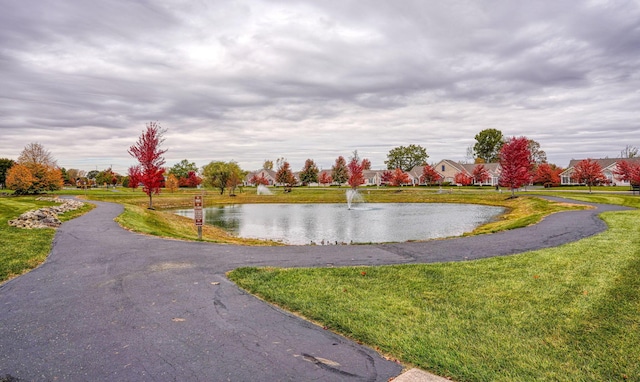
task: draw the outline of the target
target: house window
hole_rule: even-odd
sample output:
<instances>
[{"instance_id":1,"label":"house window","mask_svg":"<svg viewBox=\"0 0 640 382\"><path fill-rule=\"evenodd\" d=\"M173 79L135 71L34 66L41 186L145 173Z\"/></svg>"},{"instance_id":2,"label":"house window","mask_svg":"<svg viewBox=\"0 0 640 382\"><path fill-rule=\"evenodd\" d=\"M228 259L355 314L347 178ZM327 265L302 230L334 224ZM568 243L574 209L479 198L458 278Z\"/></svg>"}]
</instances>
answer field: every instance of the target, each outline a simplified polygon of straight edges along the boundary
<instances>
[{"instance_id":1,"label":"house window","mask_svg":"<svg viewBox=\"0 0 640 382\"><path fill-rule=\"evenodd\" d=\"M442 172L446 171L445 170L445 165L442 165Z\"/></svg>"}]
</instances>

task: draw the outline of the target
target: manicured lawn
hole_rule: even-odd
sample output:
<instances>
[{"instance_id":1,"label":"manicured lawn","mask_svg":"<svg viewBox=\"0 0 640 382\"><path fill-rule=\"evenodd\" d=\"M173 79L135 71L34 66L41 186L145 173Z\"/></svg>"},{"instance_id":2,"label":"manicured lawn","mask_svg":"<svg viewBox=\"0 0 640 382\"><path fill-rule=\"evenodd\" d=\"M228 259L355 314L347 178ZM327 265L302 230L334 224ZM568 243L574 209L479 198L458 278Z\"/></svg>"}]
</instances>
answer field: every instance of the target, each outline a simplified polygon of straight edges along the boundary
<instances>
[{"instance_id":1,"label":"manicured lawn","mask_svg":"<svg viewBox=\"0 0 640 382\"><path fill-rule=\"evenodd\" d=\"M394 358L459 381L579 381L640 380L640 223L640 210L603 214L611 229L601 234L560 247L510 256L469 262L416 265L311 269L242 268L229 273L229 277L240 286L269 301L317 322L321 325L369 345ZM580 199L639 206L640 197L581 195Z\"/></svg>"},{"instance_id":2,"label":"manicured lawn","mask_svg":"<svg viewBox=\"0 0 640 382\"><path fill-rule=\"evenodd\" d=\"M19 275L41 264L45 259L50 250L55 230L50 228L28 230L9 226L8 221L17 217L24 212L47 206L55 205L55 203L44 201L37 201L35 196L11 197L0 197L0 282ZM83 208L75 211L71 211L59 217L63 221L70 219L91 209L91 205L87 205Z\"/></svg>"},{"instance_id":3,"label":"manicured lawn","mask_svg":"<svg viewBox=\"0 0 640 382\"><path fill-rule=\"evenodd\" d=\"M224 204L265 203L346 203L346 188L330 187L325 188L313 187L304 187L294 188L292 193L283 193L281 188L272 188L274 195L256 195L256 188L246 187L242 192L238 191L234 197L211 190L182 189L174 193L164 192L153 197L156 211L147 211L148 199L142 191L93 189L86 192L66 191L93 200L121 203L125 205L126 212L116 220L127 229L137 232L180 239L197 240L197 232L191 220L160 211L181 208L192 208L194 195L203 195L205 206L212 206ZM514 199L508 199L509 195L495 192L493 188L451 188L440 194L437 187L430 188L424 187L378 188L373 187L359 189L366 202L377 203L427 203L431 202L448 203L464 203L481 204L507 207L507 212L496 221L480 227L470 234L489 233L526 226L538 222L548 214L577 207L554 203L538 198L525 196ZM272 243L236 238L214 227L204 227L203 240L218 243L275 245Z\"/></svg>"}]
</instances>

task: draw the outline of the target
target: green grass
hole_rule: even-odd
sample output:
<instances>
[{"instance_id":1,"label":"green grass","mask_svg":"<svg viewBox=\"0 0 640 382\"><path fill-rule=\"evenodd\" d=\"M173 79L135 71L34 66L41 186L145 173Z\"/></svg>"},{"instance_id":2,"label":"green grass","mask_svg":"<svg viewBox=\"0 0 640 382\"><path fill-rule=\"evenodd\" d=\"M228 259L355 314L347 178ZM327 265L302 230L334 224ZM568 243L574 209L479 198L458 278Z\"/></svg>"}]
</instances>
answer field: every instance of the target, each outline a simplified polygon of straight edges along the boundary
<instances>
[{"instance_id":1,"label":"green grass","mask_svg":"<svg viewBox=\"0 0 640 382\"><path fill-rule=\"evenodd\" d=\"M348 188L328 187L304 187L294 188L292 193L284 193L281 188L272 188L274 195L256 195L256 188L246 187L242 192L238 191L236 196L221 195L215 190L182 189L174 193L164 192L154 196L154 206L156 211L147 211L148 197L140 191L96 189L85 191L68 190L64 192L78 195L93 200L121 203L125 205L125 213L116 220L124 227L136 232L179 239L193 240L197 239L197 233L193 225L188 219L177 217L165 211L180 208L192 208L194 195L203 195L205 206L212 206L224 204L265 203L346 203L345 193ZM403 187L399 188L385 187L379 188L371 187L360 190L366 202L375 203L463 203L480 204L506 207L506 213L493 222L478 228L469 234L482 234L517 228L536 223L548 214L578 207L557 203L553 203L539 198L524 196L513 199L509 199L507 194L496 193L493 188L446 188L444 193L438 193L438 187ZM275 243L241 239L213 227L205 227L202 238L206 241L233 244L264 245L274 245Z\"/></svg>"},{"instance_id":2,"label":"green grass","mask_svg":"<svg viewBox=\"0 0 640 382\"><path fill-rule=\"evenodd\" d=\"M132 231L151 235L172 238L183 240L198 240L198 231L192 219L166 212L152 210L134 205L126 204L124 213L117 217L115 220L124 227ZM282 244L270 241L265 241L239 238L232 235L219 228L206 225L202 227L202 241L215 243L245 245L282 245Z\"/></svg>"},{"instance_id":3,"label":"green grass","mask_svg":"<svg viewBox=\"0 0 640 382\"><path fill-rule=\"evenodd\" d=\"M602 214L610 229L602 234L559 247L510 256L469 262L395 266L310 269L242 268L228 274L239 286L267 300L377 349L388 356L459 381L591 381L640 380L640 223L640 210ZM593 201L614 201L629 205L640 205L640 198L586 195L579 197Z\"/></svg>"},{"instance_id":4,"label":"green grass","mask_svg":"<svg viewBox=\"0 0 640 382\"><path fill-rule=\"evenodd\" d=\"M0 197L0 282L6 281L40 265L45 259L51 248L51 244L55 233L54 229L48 228L28 230L9 226L8 221L17 217L28 210L34 210L42 207L56 205L52 202L38 201L35 196L26 196L22 197ZM63 222L91 209L91 204L75 211L71 211L59 217Z\"/></svg>"}]
</instances>

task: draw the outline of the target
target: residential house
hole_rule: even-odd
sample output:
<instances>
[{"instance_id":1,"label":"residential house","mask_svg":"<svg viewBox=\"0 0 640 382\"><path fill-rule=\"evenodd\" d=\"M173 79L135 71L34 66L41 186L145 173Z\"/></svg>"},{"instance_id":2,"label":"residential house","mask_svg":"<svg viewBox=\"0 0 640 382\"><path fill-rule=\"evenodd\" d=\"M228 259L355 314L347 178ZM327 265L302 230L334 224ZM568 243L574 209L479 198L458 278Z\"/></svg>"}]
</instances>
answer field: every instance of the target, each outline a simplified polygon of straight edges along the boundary
<instances>
[{"instance_id":1,"label":"residential house","mask_svg":"<svg viewBox=\"0 0 640 382\"><path fill-rule=\"evenodd\" d=\"M599 164L605 177L606 177L609 183L613 185L624 185L629 186L629 182L619 180L614 173L617 168L617 164L622 161L635 162L640 163L640 158L606 158L602 159L591 159ZM583 159L580 160L572 159L566 169L560 175L562 185L579 185L571 178L575 170L575 166Z\"/></svg>"},{"instance_id":2,"label":"residential house","mask_svg":"<svg viewBox=\"0 0 640 382\"><path fill-rule=\"evenodd\" d=\"M250 172L245 176L244 183L245 185L249 185L251 184L251 180L254 176L254 175L258 177L259 178L264 177L268 182L270 186L272 186L276 184L276 172L272 170L266 169L261 169L261 170Z\"/></svg>"},{"instance_id":3,"label":"residential house","mask_svg":"<svg viewBox=\"0 0 640 382\"><path fill-rule=\"evenodd\" d=\"M468 176L472 177L473 172L477 164L463 164L451 160L445 159L433 166L436 172L438 172L442 178L442 182L451 184L455 183L454 179L457 174L462 173ZM487 181L482 183L481 185L493 186L498 185L501 171L500 163L488 163L483 164L488 171L490 177ZM413 180L414 184L423 184L422 177L424 166L415 166L409 173Z\"/></svg>"}]
</instances>

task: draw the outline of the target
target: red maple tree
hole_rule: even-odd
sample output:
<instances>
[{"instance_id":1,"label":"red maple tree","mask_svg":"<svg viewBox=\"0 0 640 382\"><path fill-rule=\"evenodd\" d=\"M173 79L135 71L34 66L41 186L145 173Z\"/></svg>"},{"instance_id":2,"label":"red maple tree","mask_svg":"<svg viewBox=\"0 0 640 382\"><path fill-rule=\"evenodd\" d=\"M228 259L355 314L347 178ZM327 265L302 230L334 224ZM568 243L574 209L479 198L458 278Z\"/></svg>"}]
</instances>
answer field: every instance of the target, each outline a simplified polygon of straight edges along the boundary
<instances>
[{"instance_id":1,"label":"red maple tree","mask_svg":"<svg viewBox=\"0 0 640 382\"><path fill-rule=\"evenodd\" d=\"M261 185L263 185L268 186L269 184L268 180L264 177L264 173L259 176L256 174L254 174L249 181L252 184L256 186Z\"/></svg>"},{"instance_id":2,"label":"red maple tree","mask_svg":"<svg viewBox=\"0 0 640 382\"><path fill-rule=\"evenodd\" d=\"M390 184L392 179L393 179L393 172L389 171L390 170L385 170L381 175L381 180L382 184Z\"/></svg>"},{"instance_id":3,"label":"red maple tree","mask_svg":"<svg viewBox=\"0 0 640 382\"><path fill-rule=\"evenodd\" d=\"M510 188L512 192L512 197L515 197L515 190L530 183L532 176L531 172L532 168L531 154L529 148L529 140L525 137L512 137L503 145L500 151L500 157L499 162L502 168L499 182L501 186Z\"/></svg>"},{"instance_id":4,"label":"red maple tree","mask_svg":"<svg viewBox=\"0 0 640 382\"><path fill-rule=\"evenodd\" d=\"M187 177L178 177L179 187L196 187L200 184L202 183L202 178L199 177L195 171L188 171L188 173Z\"/></svg>"},{"instance_id":5,"label":"red maple tree","mask_svg":"<svg viewBox=\"0 0 640 382\"><path fill-rule=\"evenodd\" d=\"M348 183L352 189L356 189L359 186L365 183L364 175L363 173L366 162L364 162L365 160L360 161L356 154L350 161L347 166L349 175L348 179Z\"/></svg>"},{"instance_id":6,"label":"red maple tree","mask_svg":"<svg viewBox=\"0 0 640 382\"><path fill-rule=\"evenodd\" d=\"M138 167L139 171L138 181L143 185L143 190L149 197L149 209L153 209L152 198L152 194L159 194L160 190L164 183L164 170L163 166L165 161L162 155L168 150L161 150L160 146L164 140L162 137L166 130L163 130L157 122L151 122L146 125L146 129L141 135L135 145L131 146L128 151L129 154L137 159L139 163ZM132 168L129 168L129 175L132 176Z\"/></svg>"},{"instance_id":7,"label":"red maple tree","mask_svg":"<svg viewBox=\"0 0 640 382\"><path fill-rule=\"evenodd\" d=\"M471 185L473 181L473 177L462 172L459 172L455 174L454 178L454 182L459 185L466 186L467 186Z\"/></svg>"},{"instance_id":8,"label":"red maple tree","mask_svg":"<svg viewBox=\"0 0 640 382\"><path fill-rule=\"evenodd\" d=\"M543 164L538 165L534 174L533 178L533 182L537 184L542 184L546 187L557 185L561 183L561 179L560 174L562 173L563 169L554 165L546 163L541 163Z\"/></svg>"},{"instance_id":9,"label":"red maple tree","mask_svg":"<svg viewBox=\"0 0 640 382\"><path fill-rule=\"evenodd\" d=\"M477 184L481 184L487 182L491 177L489 171L483 164L477 164L474 168L472 174L473 181Z\"/></svg>"},{"instance_id":10,"label":"red maple tree","mask_svg":"<svg viewBox=\"0 0 640 382\"><path fill-rule=\"evenodd\" d=\"M628 182L632 185L640 185L640 162L631 162L624 160L617 163L616 169L614 170L614 174L618 180Z\"/></svg>"},{"instance_id":11,"label":"red maple tree","mask_svg":"<svg viewBox=\"0 0 640 382\"><path fill-rule=\"evenodd\" d=\"M409 184L411 181L410 176L400 168L396 168L392 173L392 176L389 182L393 186L401 186L405 184Z\"/></svg>"},{"instance_id":12,"label":"red maple tree","mask_svg":"<svg viewBox=\"0 0 640 382\"><path fill-rule=\"evenodd\" d=\"M293 186L296 182L296 178L291 170L289 162L285 161L282 161L276 173L276 182L282 184L285 188L285 192L291 192Z\"/></svg>"},{"instance_id":13,"label":"red maple tree","mask_svg":"<svg viewBox=\"0 0 640 382\"><path fill-rule=\"evenodd\" d=\"M332 178L329 172L325 171L324 171L320 174L319 179L319 183L324 184L322 185L330 184L333 182Z\"/></svg>"},{"instance_id":14,"label":"red maple tree","mask_svg":"<svg viewBox=\"0 0 640 382\"><path fill-rule=\"evenodd\" d=\"M442 180L442 176L430 165L426 164L423 168L422 176L422 180L425 184L430 185L440 182Z\"/></svg>"},{"instance_id":15,"label":"red maple tree","mask_svg":"<svg viewBox=\"0 0 640 382\"><path fill-rule=\"evenodd\" d=\"M589 187L589 193L593 192L592 191L592 186L602 184L607 182L607 179L603 173L602 168L598 162L594 160L588 158L579 162L574 166L574 170L571 176L574 181L578 183L585 184Z\"/></svg>"}]
</instances>

